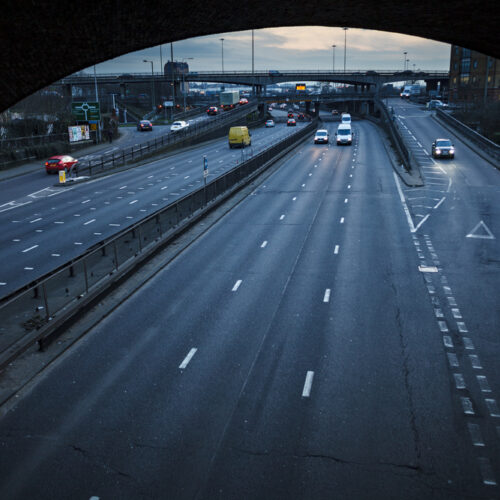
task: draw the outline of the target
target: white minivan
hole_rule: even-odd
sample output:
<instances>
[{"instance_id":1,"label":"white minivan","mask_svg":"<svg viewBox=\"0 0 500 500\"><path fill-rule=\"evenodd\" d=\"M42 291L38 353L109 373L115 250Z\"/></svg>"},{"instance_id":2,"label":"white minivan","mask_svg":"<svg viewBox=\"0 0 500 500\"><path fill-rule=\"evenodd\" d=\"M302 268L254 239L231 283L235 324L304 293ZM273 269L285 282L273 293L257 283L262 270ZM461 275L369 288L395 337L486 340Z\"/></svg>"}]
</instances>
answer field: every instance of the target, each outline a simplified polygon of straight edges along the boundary
<instances>
[{"instance_id":1,"label":"white minivan","mask_svg":"<svg viewBox=\"0 0 500 500\"><path fill-rule=\"evenodd\" d=\"M353 138L353 133L350 124L346 123L341 123L338 127L337 132L335 133L337 145L351 145Z\"/></svg>"},{"instance_id":2,"label":"white minivan","mask_svg":"<svg viewBox=\"0 0 500 500\"><path fill-rule=\"evenodd\" d=\"M351 115L348 113L343 113L341 117L341 123L348 124L352 123L351 122Z\"/></svg>"}]
</instances>

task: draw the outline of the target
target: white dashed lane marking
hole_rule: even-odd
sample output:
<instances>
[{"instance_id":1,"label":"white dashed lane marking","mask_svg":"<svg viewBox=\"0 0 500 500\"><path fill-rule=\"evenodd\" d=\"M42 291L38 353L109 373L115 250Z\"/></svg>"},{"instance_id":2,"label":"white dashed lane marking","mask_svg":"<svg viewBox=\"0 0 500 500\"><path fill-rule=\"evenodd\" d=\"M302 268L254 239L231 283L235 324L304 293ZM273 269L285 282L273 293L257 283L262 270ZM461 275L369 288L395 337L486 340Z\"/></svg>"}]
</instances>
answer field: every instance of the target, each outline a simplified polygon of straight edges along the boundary
<instances>
[{"instance_id":1,"label":"white dashed lane marking","mask_svg":"<svg viewBox=\"0 0 500 500\"><path fill-rule=\"evenodd\" d=\"M314 375L314 371L308 371L306 375L306 377L302 393L302 397L307 398L309 397L311 392Z\"/></svg>"}]
</instances>

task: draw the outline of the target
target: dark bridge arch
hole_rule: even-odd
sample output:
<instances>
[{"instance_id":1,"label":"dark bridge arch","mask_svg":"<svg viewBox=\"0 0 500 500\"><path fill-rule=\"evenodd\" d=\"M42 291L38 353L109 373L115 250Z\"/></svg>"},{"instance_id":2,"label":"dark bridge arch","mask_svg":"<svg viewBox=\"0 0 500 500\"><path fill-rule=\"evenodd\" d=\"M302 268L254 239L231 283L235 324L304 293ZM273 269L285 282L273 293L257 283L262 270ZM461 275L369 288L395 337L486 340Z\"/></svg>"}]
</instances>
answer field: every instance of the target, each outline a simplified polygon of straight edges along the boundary
<instances>
[{"instance_id":1,"label":"dark bridge arch","mask_svg":"<svg viewBox=\"0 0 500 500\"><path fill-rule=\"evenodd\" d=\"M4 110L24 97L62 77L78 70L123 54L163 43L214 33L269 27L314 25L359 27L414 35L463 46L500 58L498 39L499 18L496 3L490 0L421 0L419 2L404 0L289 0L270 4L268 0L254 0L233 5L223 0L171 0L167 2L142 2L130 0L91 2L69 2L61 0L34 2L30 0L19 0L4 4L0 21L0 39L3 45L0 60L0 111Z\"/></svg>"}]
</instances>

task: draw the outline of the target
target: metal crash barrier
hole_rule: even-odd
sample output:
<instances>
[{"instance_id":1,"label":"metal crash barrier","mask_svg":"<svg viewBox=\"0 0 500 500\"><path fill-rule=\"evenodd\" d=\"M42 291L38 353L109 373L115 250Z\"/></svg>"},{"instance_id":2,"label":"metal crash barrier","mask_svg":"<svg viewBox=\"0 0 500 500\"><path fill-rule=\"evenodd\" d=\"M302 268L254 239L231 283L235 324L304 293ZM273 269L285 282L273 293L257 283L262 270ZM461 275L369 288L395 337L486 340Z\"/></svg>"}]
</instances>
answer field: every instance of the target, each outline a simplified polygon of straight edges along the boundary
<instances>
[{"instance_id":1,"label":"metal crash barrier","mask_svg":"<svg viewBox=\"0 0 500 500\"><path fill-rule=\"evenodd\" d=\"M6 297L0 301L0 369L37 341L41 341L65 321L155 251L207 211L213 208L264 170L276 159L291 149L300 141L316 129L317 123L313 121L296 132L245 161L198 189L184 196L110 238L98 243L78 257Z\"/></svg>"}]
</instances>

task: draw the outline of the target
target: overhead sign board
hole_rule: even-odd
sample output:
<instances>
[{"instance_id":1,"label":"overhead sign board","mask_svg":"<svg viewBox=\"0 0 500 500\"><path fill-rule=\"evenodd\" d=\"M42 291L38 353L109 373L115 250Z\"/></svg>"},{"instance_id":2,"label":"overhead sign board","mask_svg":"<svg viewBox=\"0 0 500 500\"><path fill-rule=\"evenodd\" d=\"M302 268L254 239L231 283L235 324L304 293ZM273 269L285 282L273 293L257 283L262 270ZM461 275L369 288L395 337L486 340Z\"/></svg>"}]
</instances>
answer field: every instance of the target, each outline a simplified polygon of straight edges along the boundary
<instances>
[{"instance_id":1,"label":"overhead sign board","mask_svg":"<svg viewBox=\"0 0 500 500\"><path fill-rule=\"evenodd\" d=\"M75 119L79 121L100 120L100 106L99 102L73 102L71 106L72 106L72 113Z\"/></svg>"},{"instance_id":2,"label":"overhead sign board","mask_svg":"<svg viewBox=\"0 0 500 500\"><path fill-rule=\"evenodd\" d=\"M297 94L298 93L306 93L306 84L304 83L297 83L295 89Z\"/></svg>"}]
</instances>

